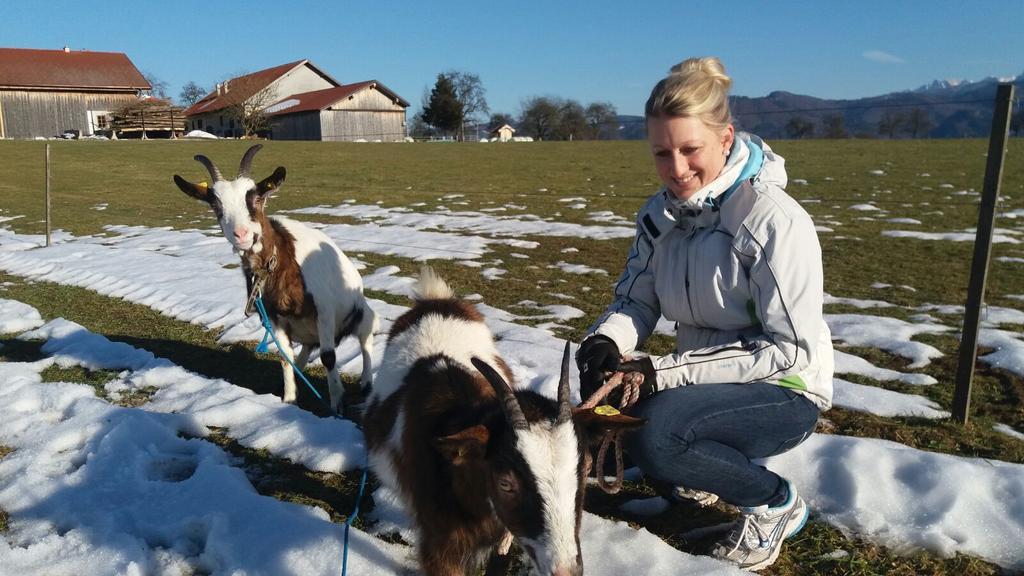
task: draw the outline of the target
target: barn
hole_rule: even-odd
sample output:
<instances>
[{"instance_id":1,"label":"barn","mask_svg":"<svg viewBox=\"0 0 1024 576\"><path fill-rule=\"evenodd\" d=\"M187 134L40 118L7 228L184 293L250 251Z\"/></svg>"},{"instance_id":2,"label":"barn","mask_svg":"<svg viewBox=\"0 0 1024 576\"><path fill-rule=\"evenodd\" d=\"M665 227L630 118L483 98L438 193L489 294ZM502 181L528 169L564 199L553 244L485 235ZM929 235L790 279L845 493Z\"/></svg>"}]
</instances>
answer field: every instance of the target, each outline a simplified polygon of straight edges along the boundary
<instances>
[{"instance_id":1,"label":"barn","mask_svg":"<svg viewBox=\"0 0 1024 576\"><path fill-rule=\"evenodd\" d=\"M218 84L215 89L185 111L188 130L201 130L222 137L239 137L247 133L245 122L252 122L248 132L285 140L402 140L405 136L405 111L410 104L375 80L343 85L308 60L300 60L234 78Z\"/></svg>"},{"instance_id":2,"label":"barn","mask_svg":"<svg viewBox=\"0 0 1024 576\"><path fill-rule=\"evenodd\" d=\"M410 104L376 80L363 82L292 95L273 104L266 109L272 137L279 140L366 141L403 141L406 136L406 110Z\"/></svg>"},{"instance_id":3,"label":"barn","mask_svg":"<svg viewBox=\"0 0 1024 576\"><path fill-rule=\"evenodd\" d=\"M125 54L106 52L9 48L0 48L0 138L29 138L58 136L67 132L76 132L80 135L90 135L107 129L111 112L137 102L140 92L151 90L151 86Z\"/></svg>"}]
</instances>

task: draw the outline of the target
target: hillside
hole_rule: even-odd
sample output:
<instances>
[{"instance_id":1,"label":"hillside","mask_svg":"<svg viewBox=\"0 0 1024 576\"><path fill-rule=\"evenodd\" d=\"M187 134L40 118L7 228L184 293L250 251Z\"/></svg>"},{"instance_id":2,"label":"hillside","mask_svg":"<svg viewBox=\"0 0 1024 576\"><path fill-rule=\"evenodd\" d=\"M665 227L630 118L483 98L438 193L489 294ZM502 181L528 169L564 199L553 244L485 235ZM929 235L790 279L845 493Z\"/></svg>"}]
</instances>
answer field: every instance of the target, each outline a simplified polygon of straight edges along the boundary
<instances>
[{"instance_id":1,"label":"hillside","mask_svg":"<svg viewBox=\"0 0 1024 576\"><path fill-rule=\"evenodd\" d=\"M912 123L908 120L915 110L923 111L927 116L919 122L916 137L941 138L986 137L991 127L993 103L999 79L988 78L977 82L960 82L936 81L917 89L858 99L833 100L781 91L776 91L762 97L736 96L732 98L732 111L739 129L755 133L767 139L776 139L800 137L786 127L795 119L809 124L812 129L801 137L817 138L826 136L826 117L837 116L842 117L842 129L846 136L888 138L889 134L880 132L880 123L887 113L894 118L902 118L891 135L896 138L914 138ZM642 116L619 116L622 139L641 139L645 137ZM1018 97L1024 92L1024 73L1013 80ZM1019 133L1022 129L1018 118L1013 129Z\"/></svg>"}]
</instances>

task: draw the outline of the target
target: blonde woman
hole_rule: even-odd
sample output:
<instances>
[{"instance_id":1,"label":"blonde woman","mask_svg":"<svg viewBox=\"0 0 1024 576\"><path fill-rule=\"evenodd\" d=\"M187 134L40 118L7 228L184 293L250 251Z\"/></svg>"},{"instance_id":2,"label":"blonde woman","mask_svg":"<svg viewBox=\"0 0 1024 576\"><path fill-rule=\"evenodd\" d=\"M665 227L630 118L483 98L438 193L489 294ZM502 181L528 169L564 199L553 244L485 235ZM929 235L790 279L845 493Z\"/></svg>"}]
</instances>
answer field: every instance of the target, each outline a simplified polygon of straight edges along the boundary
<instances>
[{"instance_id":1,"label":"blonde woman","mask_svg":"<svg viewBox=\"0 0 1024 576\"><path fill-rule=\"evenodd\" d=\"M577 353L583 398L589 397L615 370L642 372L641 399L630 414L647 418L649 423L626 439L627 453L649 478L677 489L676 494L707 502L719 498L739 508L740 515L731 531L712 549L712 555L754 571L773 564L784 540L802 529L809 511L792 482L752 461L790 450L811 435L820 412L831 407L833 356L830 334L823 317L823 278L820 246L810 216L784 191L787 179L783 160L756 136L734 131L728 104L729 78L718 58L693 58L679 64L655 86L645 108L648 138L661 187L638 212L636 236L612 303L589 330ZM654 329L660 315L677 324L676 352L665 356L631 358Z\"/></svg>"}]
</instances>

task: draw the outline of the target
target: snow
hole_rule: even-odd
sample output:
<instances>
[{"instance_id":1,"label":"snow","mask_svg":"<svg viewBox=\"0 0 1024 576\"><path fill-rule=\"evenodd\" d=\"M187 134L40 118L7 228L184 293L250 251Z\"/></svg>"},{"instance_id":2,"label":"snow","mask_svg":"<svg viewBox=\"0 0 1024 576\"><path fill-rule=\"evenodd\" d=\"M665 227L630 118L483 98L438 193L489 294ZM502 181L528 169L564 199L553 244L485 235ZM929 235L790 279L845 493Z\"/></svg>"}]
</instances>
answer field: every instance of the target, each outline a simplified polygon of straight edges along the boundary
<instances>
[{"instance_id":1,"label":"snow","mask_svg":"<svg viewBox=\"0 0 1024 576\"><path fill-rule=\"evenodd\" d=\"M0 334L6 334L20 332L28 329L35 328L43 324L42 318L39 313L35 308L14 300L0 299Z\"/></svg>"},{"instance_id":2,"label":"snow","mask_svg":"<svg viewBox=\"0 0 1024 576\"><path fill-rule=\"evenodd\" d=\"M210 133L200 130L193 130L189 132L183 137L188 138L213 139L217 139L218 137Z\"/></svg>"},{"instance_id":3,"label":"snow","mask_svg":"<svg viewBox=\"0 0 1024 576\"><path fill-rule=\"evenodd\" d=\"M64 319L43 320L35 309L17 302L0 299L0 331L45 341L39 362L0 362L0 444L14 449L0 460L0 508L9 514L11 528L0 537L0 572L34 574L336 573L340 566L342 526L329 521L324 511L259 495L243 472L241 463L205 439L214 427L241 444L325 473L358 469L365 455L361 432L348 420L321 418L235 383L191 372L143 349L110 340ZM816 434L799 447L766 462L794 482L818 519L846 532L904 553L923 548L945 556L962 553L979 556L1010 570L1024 570L1024 465L933 453L882 440ZM0 230L0 270L25 278L74 285L150 307L172 317L220 332L221 342L254 341L262 335L257 321L242 314L244 283L229 245L214 231L110 226L103 237L77 237L56 231L52 247L41 249L42 238ZM391 254L411 259L442 258L473 264L496 282L509 281L485 255L492 243L508 244L527 252L535 244L517 239L562 224L562 233L585 239L614 228L539 221L522 214L510 219L469 212L412 213L352 203L333 208L365 222L358 225L319 225L349 253ZM837 343L836 374L922 386L936 383L930 375L912 372L942 355L936 348L914 341L916 334L955 334L962 306L917 306L912 322L868 314L830 314L825 317ZM677 551L649 532L587 514L580 534L588 574L740 573L716 561ZM524 301L515 313L477 304L520 385L553 397L562 342L548 328L519 325L524 319L562 321L584 315L577 307ZM923 397L835 378L835 405L883 416L947 417L937 404ZM1011 330L1024 316L1019 310L989 306L980 345L993 350L980 361L1024 375L1024 336ZM410 549L353 529L348 560L353 574L398 574L410 572ZM139 408L120 408L97 396L91 385L42 381L41 371L53 365L112 370L117 374L101 391L111 400L145 389L153 393ZM412 272L389 266L362 271L368 289L408 297ZM881 368L841 350L842 345L873 347L908 358L910 373ZM408 519L388 506L378 490L377 529L392 526L408 532ZM357 375L362 368L357 345L347 341L337 354L343 371ZM384 331L407 308L371 299ZM625 503L623 510L636 516L655 513L668 503L656 498ZM825 303L883 310L896 307L886 302L828 296ZM584 266L558 262L565 272L607 274ZM373 356L379 360L386 339L378 336ZM1005 426L996 429L1019 440L1021 433ZM657 331L673 334L673 327L662 319ZM955 316L941 322L925 313Z\"/></svg>"}]
</instances>

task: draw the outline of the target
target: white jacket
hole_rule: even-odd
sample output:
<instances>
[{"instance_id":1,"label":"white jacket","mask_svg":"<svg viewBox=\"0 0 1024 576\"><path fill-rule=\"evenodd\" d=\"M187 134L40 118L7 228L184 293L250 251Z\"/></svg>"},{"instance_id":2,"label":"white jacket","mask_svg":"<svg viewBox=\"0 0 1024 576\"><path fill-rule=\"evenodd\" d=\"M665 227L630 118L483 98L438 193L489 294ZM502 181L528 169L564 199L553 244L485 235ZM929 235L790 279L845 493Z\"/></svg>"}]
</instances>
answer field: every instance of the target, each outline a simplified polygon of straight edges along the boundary
<instances>
[{"instance_id":1,"label":"white jacket","mask_svg":"<svg viewBox=\"0 0 1024 576\"><path fill-rule=\"evenodd\" d=\"M721 176L684 203L663 188L646 202L637 217L637 233L624 271L615 288L615 300L588 332L610 337L626 357L649 337L661 315L677 324L676 354L652 358L657 374L656 390L691 384L769 382L802 393L824 411L832 405L833 351L830 332L823 318L823 278L821 250L811 218L803 208L783 191L787 181L783 160L757 137L738 132Z\"/></svg>"}]
</instances>

